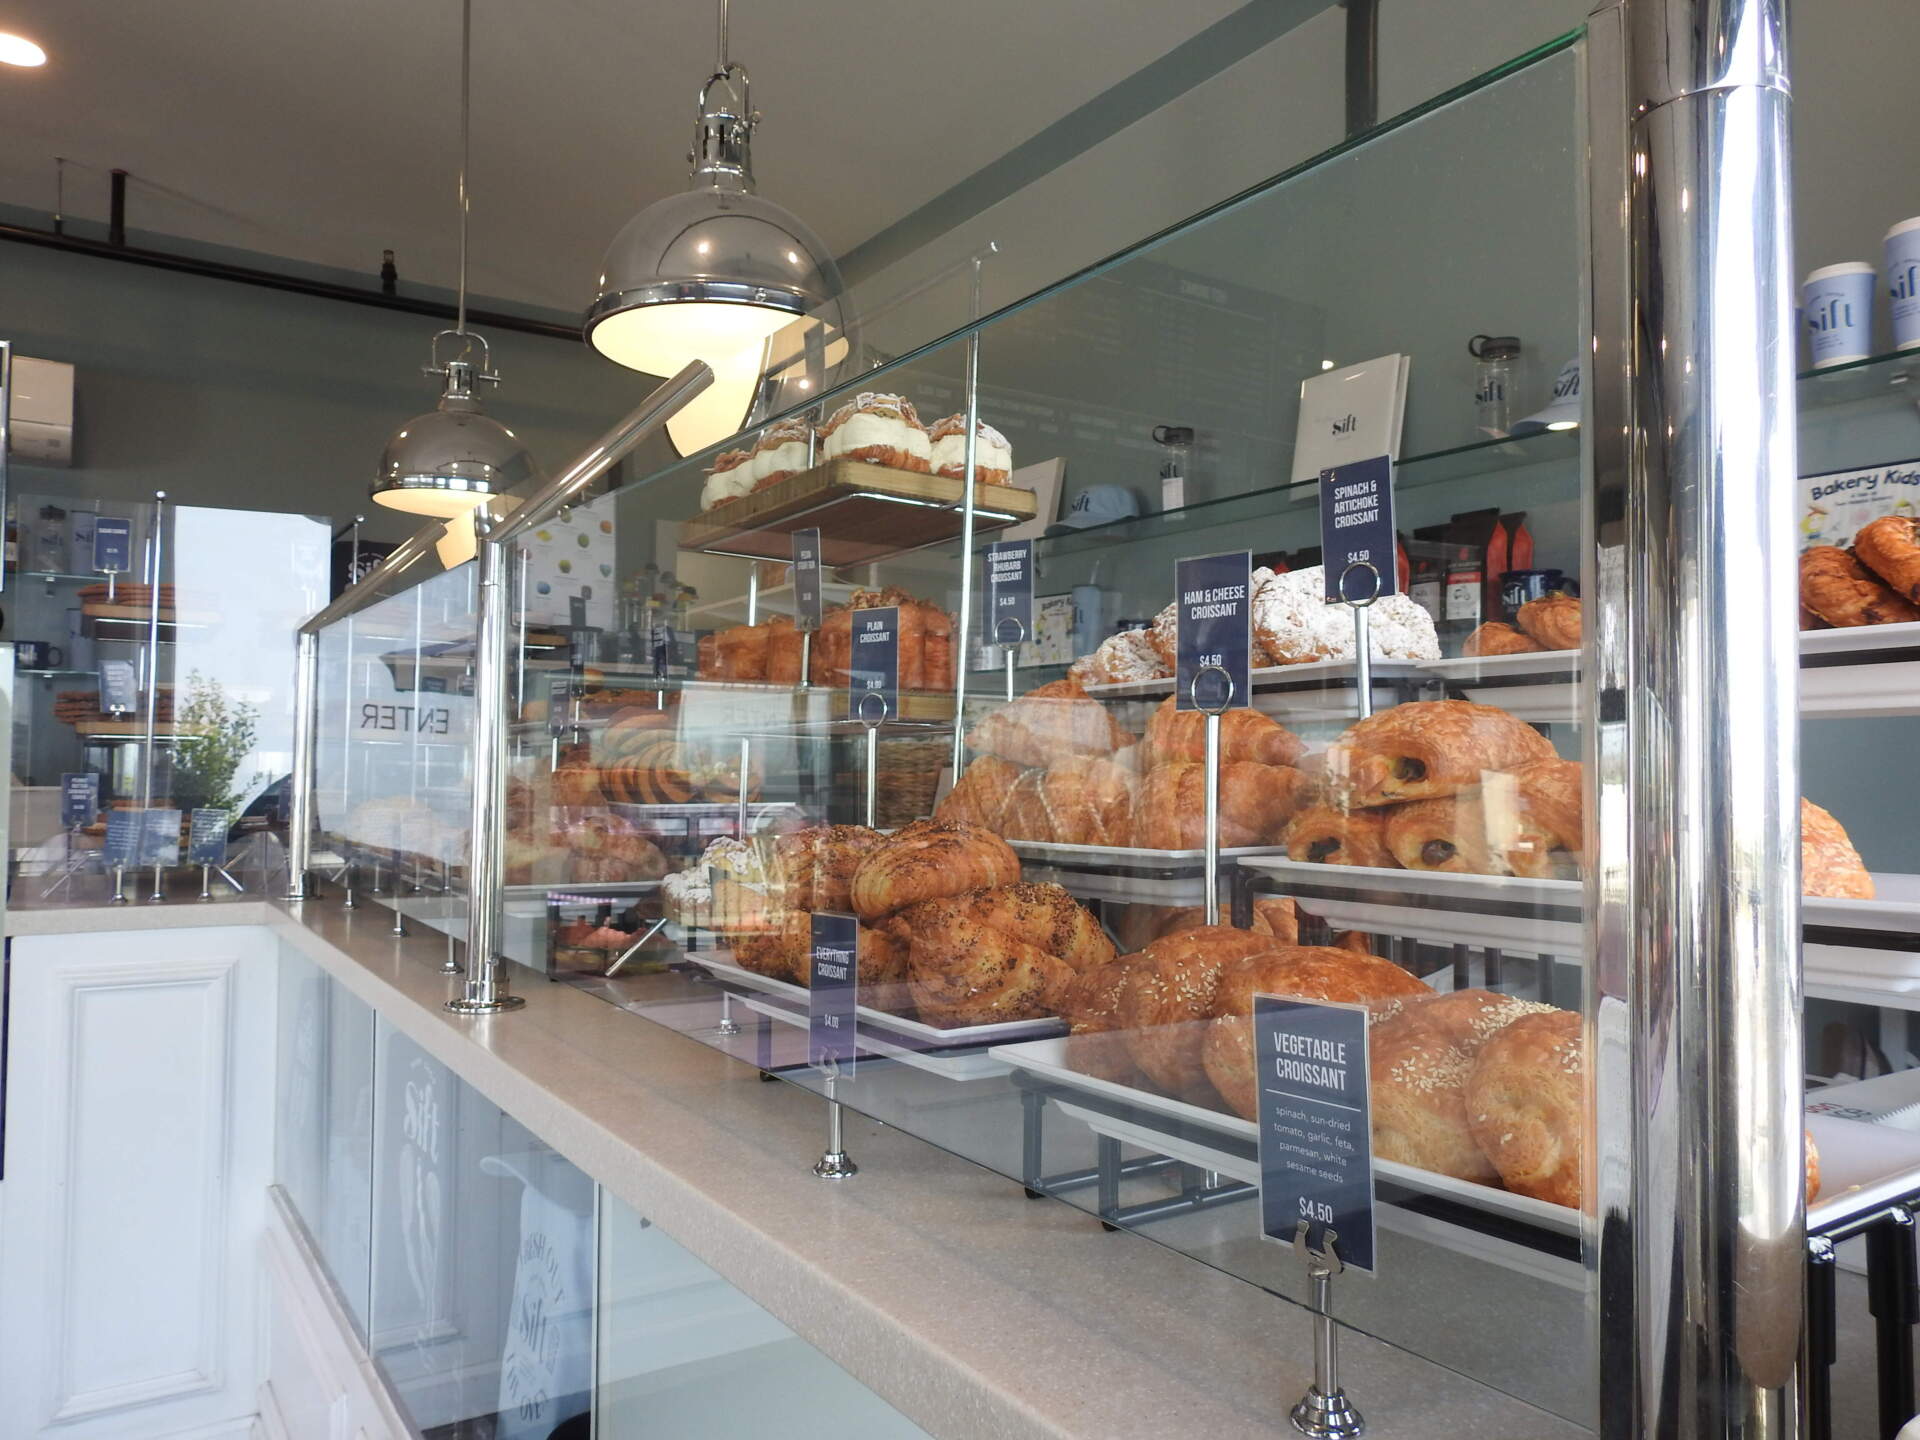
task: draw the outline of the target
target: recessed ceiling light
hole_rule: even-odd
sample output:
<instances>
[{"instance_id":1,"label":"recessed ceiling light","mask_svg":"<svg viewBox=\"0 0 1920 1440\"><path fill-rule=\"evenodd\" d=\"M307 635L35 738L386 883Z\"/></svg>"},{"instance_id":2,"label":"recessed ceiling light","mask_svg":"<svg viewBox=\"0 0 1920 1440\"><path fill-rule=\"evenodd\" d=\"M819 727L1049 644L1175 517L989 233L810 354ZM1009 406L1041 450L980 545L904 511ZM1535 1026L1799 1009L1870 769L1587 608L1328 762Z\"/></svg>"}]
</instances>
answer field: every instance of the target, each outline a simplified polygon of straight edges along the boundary
<instances>
[{"instance_id":1,"label":"recessed ceiling light","mask_svg":"<svg viewBox=\"0 0 1920 1440\"><path fill-rule=\"evenodd\" d=\"M46 53L40 46L21 36L0 31L0 63L23 67L36 67L46 64Z\"/></svg>"}]
</instances>

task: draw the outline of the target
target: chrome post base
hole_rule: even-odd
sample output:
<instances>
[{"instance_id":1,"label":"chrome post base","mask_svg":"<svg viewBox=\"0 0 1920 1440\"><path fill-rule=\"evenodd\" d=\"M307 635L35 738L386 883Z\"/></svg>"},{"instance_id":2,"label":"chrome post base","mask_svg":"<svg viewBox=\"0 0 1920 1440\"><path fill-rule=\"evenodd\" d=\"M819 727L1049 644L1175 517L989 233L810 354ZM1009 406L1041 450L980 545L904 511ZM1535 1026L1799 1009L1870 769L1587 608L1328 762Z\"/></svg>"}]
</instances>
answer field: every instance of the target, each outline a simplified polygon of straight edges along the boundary
<instances>
[{"instance_id":1,"label":"chrome post base","mask_svg":"<svg viewBox=\"0 0 1920 1440\"><path fill-rule=\"evenodd\" d=\"M130 904L129 898L125 891L125 868L117 865L114 870L114 891L108 903L118 905Z\"/></svg>"},{"instance_id":2,"label":"chrome post base","mask_svg":"<svg viewBox=\"0 0 1920 1440\"><path fill-rule=\"evenodd\" d=\"M740 1026L731 1013L731 992L722 992L722 1015L715 1028L716 1035L726 1037L737 1036L740 1032Z\"/></svg>"},{"instance_id":3,"label":"chrome post base","mask_svg":"<svg viewBox=\"0 0 1920 1440\"><path fill-rule=\"evenodd\" d=\"M1365 1429L1363 1418L1349 1403L1343 1391L1337 1389L1330 1395L1322 1395L1317 1388L1310 1388L1306 1395L1293 1407L1289 1417L1292 1424L1302 1434L1317 1440L1350 1440L1363 1434Z\"/></svg>"},{"instance_id":4,"label":"chrome post base","mask_svg":"<svg viewBox=\"0 0 1920 1440\"><path fill-rule=\"evenodd\" d=\"M466 1015L484 1015L523 1008L527 1002L520 996L500 995L490 1000L470 1000L463 997L456 997L445 1002L445 1008L452 1013Z\"/></svg>"},{"instance_id":5,"label":"chrome post base","mask_svg":"<svg viewBox=\"0 0 1920 1440\"><path fill-rule=\"evenodd\" d=\"M819 1178L826 1180L838 1180L852 1177L858 1173L858 1167L846 1152L838 1150L825 1152L813 1168L813 1173Z\"/></svg>"},{"instance_id":6,"label":"chrome post base","mask_svg":"<svg viewBox=\"0 0 1920 1440\"><path fill-rule=\"evenodd\" d=\"M838 1074L837 1064L830 1063L825 1084L825 1097L827 1102L829 1133L827 1150L813 1168L815 1176L824 1180L839 1180L849 1178L858 1173L858 1168L844 1149L844 1118L842 1108L835 1097Z\"/></svg>"}]
</instances>

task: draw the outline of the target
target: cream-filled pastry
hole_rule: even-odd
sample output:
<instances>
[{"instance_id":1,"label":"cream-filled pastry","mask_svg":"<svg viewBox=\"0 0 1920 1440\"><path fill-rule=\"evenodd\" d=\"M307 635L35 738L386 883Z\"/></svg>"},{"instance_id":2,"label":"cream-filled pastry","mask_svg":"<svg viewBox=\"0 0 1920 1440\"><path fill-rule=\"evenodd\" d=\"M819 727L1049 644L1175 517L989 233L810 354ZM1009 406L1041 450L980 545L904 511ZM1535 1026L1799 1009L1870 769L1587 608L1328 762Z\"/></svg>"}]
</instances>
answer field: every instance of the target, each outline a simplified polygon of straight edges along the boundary
<instances>
[{"instance_id":1,"label":"cream-filled pastry","mask_svg":"<svg viewBox=\"0 0 1920 1440\"><path fill-rule=\"evenodd\" d=\"M931 473L930 439L911 402L897 395L866 391L834 413L822 431L824 459L847 458L909 471Z\"/></svg>"},{"instance_id":2,"label":"cream-filled pastry","mask_svg":"<svg viewBox=\"0 0 1920 1440\"><path fill-rule=\"evenodd\" d=\"M803 419L789 419L769 428L761 437L753 452L754 490L764 489L808 468L809 443L812 433L810 423Z\"/></svg>"},{"instance_id":3,"label":"cream-filled pastry","mask_svg":"<svg viewBox=\"0 0 1920 1440\"><path fill-rule=\"evenodd\" d=\"M755 469L750 451L732 450L716 456L703 487L701 501L703 509L710 509L744 496L755 488Z\"/></svg>"},{"instance_id":4,"label":"cream-filled pastry","mask_svg":"<svg viewBox=\"0 0 1920 1440\"><path fill-rule=\"evenodd\" d=\"M930 463L935 474L951 478L965 479L965 415L957 414L936 422L930 429ZM1006 484L1012 469L1010 444L1003 435L984 421L977 424L975 465L977 483Z\"/></svg>"}]
</instances>

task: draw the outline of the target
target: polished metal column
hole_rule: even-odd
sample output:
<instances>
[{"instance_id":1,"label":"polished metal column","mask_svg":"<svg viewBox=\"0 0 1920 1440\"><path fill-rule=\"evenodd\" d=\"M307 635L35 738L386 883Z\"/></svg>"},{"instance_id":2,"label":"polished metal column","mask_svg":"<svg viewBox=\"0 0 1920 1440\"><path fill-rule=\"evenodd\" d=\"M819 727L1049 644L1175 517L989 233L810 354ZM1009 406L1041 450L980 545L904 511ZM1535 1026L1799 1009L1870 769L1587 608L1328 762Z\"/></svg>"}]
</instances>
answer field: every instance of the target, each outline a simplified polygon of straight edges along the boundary
<instances>
[{"instance_id":1,"label":"polished metal column","mask_svg":"<svg viewBox=\"0 0 1920 1440\"><path fill-rule=\"evenodd\" d=\"M1797 1433L1796 1367L1803 1302L1802 1058L1799 929L1794 397L1785 0L1619 0L1594 12L1589 33L1592 313L1589 667L1588 1013L1596 1119L1588 1188L1595 1229L1600 1430L1605 1437L1788 1437Z\"/></svg>"},{"instance_id":2,"label":"polished metal column","mask_svg":"<svg viewBox=\"0 0 1920 1440\"><path fill-rule=\"evenodd\" d=\"M317 755L316 732L318 680L318 633L304 628L297 632L292 769L289 787L289 813L287 841L289 876L285 899L302 900L309 896L308 877L311 866L311 841L314 822L314 796Z\"/></svg>"}]
</instances>

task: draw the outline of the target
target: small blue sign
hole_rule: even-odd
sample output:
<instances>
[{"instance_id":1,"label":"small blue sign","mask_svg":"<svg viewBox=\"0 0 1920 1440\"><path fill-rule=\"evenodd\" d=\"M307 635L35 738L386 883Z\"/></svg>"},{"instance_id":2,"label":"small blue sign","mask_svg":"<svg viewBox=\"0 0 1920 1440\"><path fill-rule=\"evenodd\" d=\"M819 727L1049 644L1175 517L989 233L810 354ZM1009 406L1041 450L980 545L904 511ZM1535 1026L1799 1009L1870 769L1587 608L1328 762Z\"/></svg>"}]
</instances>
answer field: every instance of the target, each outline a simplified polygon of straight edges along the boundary
<instances>
[{"instance_id":1,"label":"small blue sign","mask_svg":"<svg viewBox=\"0 0 1920 1440\"><path fill-rule=\"evenodd\" d=\"M1258 1146L1263 1234L1290 1244L1304 1221L1310 1248L1324 1249L1329 1229L1335 1234L1338 1256L1348 1268L1373 1273L1376 1255L1367 1010L1361 1005L1254 995L1252 1019L1258 1089Z\"/></svg>"},{"instance_id":2,"label":"small blue sign","mask_svg":"<svg viewBox=\"0 0 1920 1440\"><path fill-rule=\"evenodd\" d=\"M109 866L126 867L138 863L142 839L145 829L144 811L117 809L109 812L107 819L107 830L103 850L104 859Z\"/></svg>"},{"instance_id":3,"label":"small blue sign","mask_svg":"<svg viewBox=\"0 0 1920 1440\"><path fill-rule=\"evenodd\" d=\"M93 823L99 809L100 776L94 772L62 774L60 783L61 807L61 824L64 829L77 829Z\"/></svg>"},{"instance_id":4,"label":"small blue sign","mask_svg":"<svg viewBox=\"0 0 1920 1440\"><path fill-rule=\"evenodd\" d=\"M1010 647L1033 638L1034 604L1034 573L1031 539L990 544L986 552L985 574L988 596L985 608L987 638L997 645Z\"/></svg>"},{"instance_id":5,"label":"small blue sign","mask_svg":"<svg viewBox=\"0 0 1920 1440\"><path fill-rule=\"evenodd\" d=\"M100 666L98 681L99 703L100 709L110 715L124 715L133 713L138 707L137 675L134 665L127 661L103 661Z\"/></svg>"},{"instance_id":6,"label":"small blue sign","mask_svg":"<svg viewBox=\"0 0 1920 1440\"><path fill-rule=\"evenodd\" d=\"M1175 686L1177 710L1237 708L1250 704L1251 553L1244 550L1177 561L1176 571L1177 659Z\"/></svg>"},{"instance_id":7,"label":"small blue sign","mask_svg":"<svg viewBox=\"0 0 1920 1440\"><path fill-rule=\"evenodd\" d=\"M224 808L194 808L189 817L188 863L210 866L219 866L225 863L227 840L231 824L231 811Z\"/></svg>"},{"instance_id":8,"label":"small blue sign","mask_svg":"<svg viewBox=\"0 0 1920 1440\"><path fill-rule=\"evenodd\" d=\"M150 809L142 813L145 819L140 846L139 863L168 866L178 864L180 857L180 832L181 812L177 809Z\"/></svg>"},{"instance_id":9,"label":"small blue sign","mask_svg":"<svg viewBox=\"0 0 1920 1440\"><path fill-rule=\"evenodd\" d=\"M842 1077L854 1074L857 1039L858 923L854 916L827 912L812 913L809 982L808 1064L822 1068L835 1067Z\"/></svg>"},{"instance_id":10,"label":"small blue sign","mask_svg":"<svg viewBox=\"0 0 1920 1440\"><path fill-rule=\"evenodd\" d=\"M1377 597L1397 593L1398 572L1391 461L1388 456L1379 456L1323 470L1320 477L1321 542L1326 599L1365 603Z\"/></svg>"},{"instance_id":11,"label":"small blue sign","mask_svg":"<svg viewBox=\"0 0 1920 1440\"><path fill-rule=\"evenodd\" d=\"M897 717L899 708L898 607L873 607L851 611L850 676L847 719L876 723Z\"/></svg>"},{"instance_id":12,"label":"small blue sign","mask_svg":"<svg viewBox=\"0 0 1920 1440\"><path fill-rule=\"evenodd\" d=\"M796 625L800 631L817 631L821 626L823 615L823 602L821 552L821 532L817 527L795 531L792 535L792 582L794 589Z\"/></svg>"},{"instance_id":13,"label":"small blue sign","mask_svg":"<svg viewBox=\"0 0 1920 1440\"><path fill-rule=\"evenodd\" d=\"M118 574L131 572L133 553L133 522L126 518L101 515L96 518L93 535L92 567L95 572Z\"/></svg>"},{"instance_id":14,"label":"small blue sign","mask_svg":"<svg viewBox=\"0 0 1920 1440\"><path fill-rule=\"evenodd\" d=\"M547 721L550 734L559 735L572 725L572 702L577 690L573 674L569 671L551 673L548 677Z\"/></svg>"}]
</instances>

